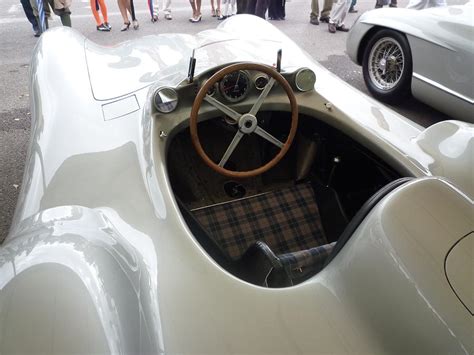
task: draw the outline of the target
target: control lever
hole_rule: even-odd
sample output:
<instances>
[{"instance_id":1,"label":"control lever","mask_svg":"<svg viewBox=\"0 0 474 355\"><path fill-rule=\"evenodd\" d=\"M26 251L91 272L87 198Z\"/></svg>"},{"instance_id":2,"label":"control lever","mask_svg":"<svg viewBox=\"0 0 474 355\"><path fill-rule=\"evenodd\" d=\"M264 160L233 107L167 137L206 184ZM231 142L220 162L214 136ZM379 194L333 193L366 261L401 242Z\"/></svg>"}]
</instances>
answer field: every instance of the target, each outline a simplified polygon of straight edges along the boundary
<instances>
[{"instance_id":1,"label":"control lever","mask_svg":"<svg viewBox=\"0 0 474 355\"><path fill-rule=\"evenodd\" d=\"M328 179L326 186L326 187L330 187L332 181L336 168L341 161L341 158L337 156L333 158L333 163Z\"/></svg>"}]
</instances>

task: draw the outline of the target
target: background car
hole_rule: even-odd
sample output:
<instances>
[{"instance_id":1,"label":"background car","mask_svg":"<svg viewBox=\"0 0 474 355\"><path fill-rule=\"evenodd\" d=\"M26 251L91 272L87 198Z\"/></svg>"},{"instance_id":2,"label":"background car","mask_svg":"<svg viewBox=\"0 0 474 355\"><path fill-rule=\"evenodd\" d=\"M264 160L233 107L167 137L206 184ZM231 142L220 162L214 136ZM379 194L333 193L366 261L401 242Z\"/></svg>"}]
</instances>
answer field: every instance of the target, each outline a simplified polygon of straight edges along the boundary
<instances>
[{"instance_id":1,"label":"background car","mask_svg":"<svg viewBox=\"0 0 474 355\"><path fill-rule=\"evenodd\" d=\"M362 66L364 80L368 89L374 97L389 102L399 101L411 93L418 99L453 117L470 122L474 122L474 48L471 41L474 36L474 8L472 2L465 5L432 8L424 10L394 9L379 9L367 12L361 15L352 27L347 40L347 53L354 62Z\"/></svg>"},{"instance_id":2,"label":"background car","mask_svg":"<svg viewBox=\"0 0 474 355\"><path fill-rule=\"evenodd\" d=\"M32 135L18 204L10 233L0 249L0 353L125 353L129 354L226 353L409 353L469 353L474 350L471 281L472 214L474 190L471 172L474 147L472 123L445 120L426 129L363 94L331 74L274 27L258 17L239 15L226 20L217 28L192 35L170 34L145 37L113 47L99 46L70 28L56 28L41 35L31 65Z\"/></svg>"}]
</instances>

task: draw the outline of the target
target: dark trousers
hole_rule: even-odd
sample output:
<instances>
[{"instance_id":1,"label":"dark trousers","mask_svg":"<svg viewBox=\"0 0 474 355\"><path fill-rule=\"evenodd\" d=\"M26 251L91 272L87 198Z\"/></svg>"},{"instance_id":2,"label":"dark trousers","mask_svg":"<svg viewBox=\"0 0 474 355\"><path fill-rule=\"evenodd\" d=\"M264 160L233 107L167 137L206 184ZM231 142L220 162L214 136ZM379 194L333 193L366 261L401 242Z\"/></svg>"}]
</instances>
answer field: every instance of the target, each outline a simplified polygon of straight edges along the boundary
<instances>
[{"instance_id":1,"label":"dark trousers","mask_svg":"<svg viewBox=\"0 0 474 355\"><path fill-rule=\"evenodd\" d=\"M237 4L237 14L246 14L247 12L247 0L236 0Z\"/></svg>"},{"instance_id":2,"label":"dark trousers","mask_svg":"<svg viewBox=\"0 0 474 355\"><path fill-rule=\"evenodd\" d=\"M269 0L268 12L268 16L272 19L276 20L281 19L285 19L286 14L285 13L285 6L286 0Z\"/></svg>"},{"instance_id":3,"label":"dark trousers","mask_svg":"<svg viewBox=\"0 0 474 355\"><path fill-rule=\"evenodd\" d=\"M252 14L253 14L262 18L265 19L265 14L267 10L268 6L268 0L248 0L247 7L247 13Z\"/></svg>"},{"instance_id":4,"label":"dark trousers","mask_svg":"<svg viewBox=\"0 0 474 355\"><path fill-rule=\"evenodd\" d=\"M34 16L32 6L31 8L30 1L28 0L20 0L22 6L25 14L28 20L31 24L35 32L38 31L38 25L36 17Z\"/></svg>"}]
</instances>

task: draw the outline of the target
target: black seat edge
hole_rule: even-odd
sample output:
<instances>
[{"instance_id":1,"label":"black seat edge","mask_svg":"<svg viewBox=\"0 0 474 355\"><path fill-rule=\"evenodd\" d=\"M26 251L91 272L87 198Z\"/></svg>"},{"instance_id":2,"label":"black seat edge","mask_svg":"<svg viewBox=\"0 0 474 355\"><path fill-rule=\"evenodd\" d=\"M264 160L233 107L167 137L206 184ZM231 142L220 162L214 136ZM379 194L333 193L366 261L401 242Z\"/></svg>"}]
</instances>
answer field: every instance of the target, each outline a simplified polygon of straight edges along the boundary
<instances>
[{"instance_id":1,"label":"black seat edge","mask_svg":"<svg viewBox=\"0 0 474 355\"><path fill-rule=\"evenodd\" d=\"M414 179L413 177L404 177L393 181L384 186L368 199L352 219L346 227L343 232L340 236L336 244L331 253L326 260L324 267L329 264L344 246L365 218L376 205L386 196L391 192L400 186Z\"/></svg>"}]
</instances>

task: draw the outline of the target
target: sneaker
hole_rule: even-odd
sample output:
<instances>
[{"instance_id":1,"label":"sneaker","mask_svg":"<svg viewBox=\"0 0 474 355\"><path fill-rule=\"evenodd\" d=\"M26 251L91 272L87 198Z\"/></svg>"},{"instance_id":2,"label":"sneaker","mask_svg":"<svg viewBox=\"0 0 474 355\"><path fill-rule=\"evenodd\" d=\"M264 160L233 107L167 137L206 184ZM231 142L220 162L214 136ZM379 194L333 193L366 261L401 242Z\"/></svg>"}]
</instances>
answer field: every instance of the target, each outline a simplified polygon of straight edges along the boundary
<instances>
[{"instance_id":1,"label":"sneaker","mask_svg":"<svg viewBox=\"0 0 474 355\"><path fill-rule=\"evenodd\" d=\"M345 32L349 32L350 29L346 27L344 26L346 25L340 25L342 26L337 26L336 29L338 31Z\"/></svg>"},{"instance_id":2,"label":"sneaker","mask_svg":"<svg viewBox=\"0 0 474 355\"><path fill-rule=\"evenodd\" d=\"M157 15L153 15L151 19L151 22L154 23L158 21L158 16Z\"/></svg>"},{"instance_id":3,"label":"sneaker","mask_svg":"<svg viewBox=\"0 0 474 355\"><path fill-rule=\"evenodd\" d=\"M310 19L310 23L314 25L319 25L319 22L317 17L313 17L311 18Z\"/></svg>"},{"instance_id":4,"label":"sneaker","mask_svg":"<svg viewBox=\"0 0 474 355\"><path fill-rule=\"evenodd\" d=\"M109 31L112 30L112 26L107 22L105 22L104 25L109 28Z\"/></svg>"},{"instance_id":5,"label":"sneaker","mask_svg":"<svg viewBox=\"0 0 474 355\"><path fill-rule=\"evenodd\" d=\"M349 11L347 12L352 13L356 13L359 11L357 10L353 7L350 7Z\"/></svg>"},{"instance_id":6,"label":"sneaker","mask_svg":"<svg viewBox=\"0 0 474 355\"><path fill-rule=\"evenodd\" d=\"M328 16L323 16L325 17L320 17L319 20L320 22L329 23L330 17Z\"/></svg>"},{"instance_id":7,"label":"sneaker","mask_svg":"<svg viewBox=\"0 0 474 355\"><path fill-rule=\"evenodd\" d=\"M34 37L40 37L41 36L41 32L39 29L35 32L34 33Z\"/></svg>"},{"instance_id":8,"label":"sneaker","mask_svg":"<svg viewBox=\"0 0 474 355\"><path fill-rule=\"evenodd\" d=\"M170 13L166 13L168 14L165 14L165 19L170 20L172 20L172 15Z\"/></svg>"},{"instance_id":9,"label":"sneaker","mask_svg":"<svg viewBox=\"0 0 474 355\"><path fill-rule=\"evenodd\" d=\"M336 25L333 23L329 23L328 26L328 31L331 33L336 33Z\"/></svg>"},{"instance_id":10,"label":"sneaker","mask_svg":"<svg viewBox=\"0 0 474 355\"><path fill-rule=\"evenodd\" d=\"M103 22L101 25L97 26L96 27L98 31L107 32L111 31L110 30L109 27L107 27Z\"/></svg>"}]
</instances>

